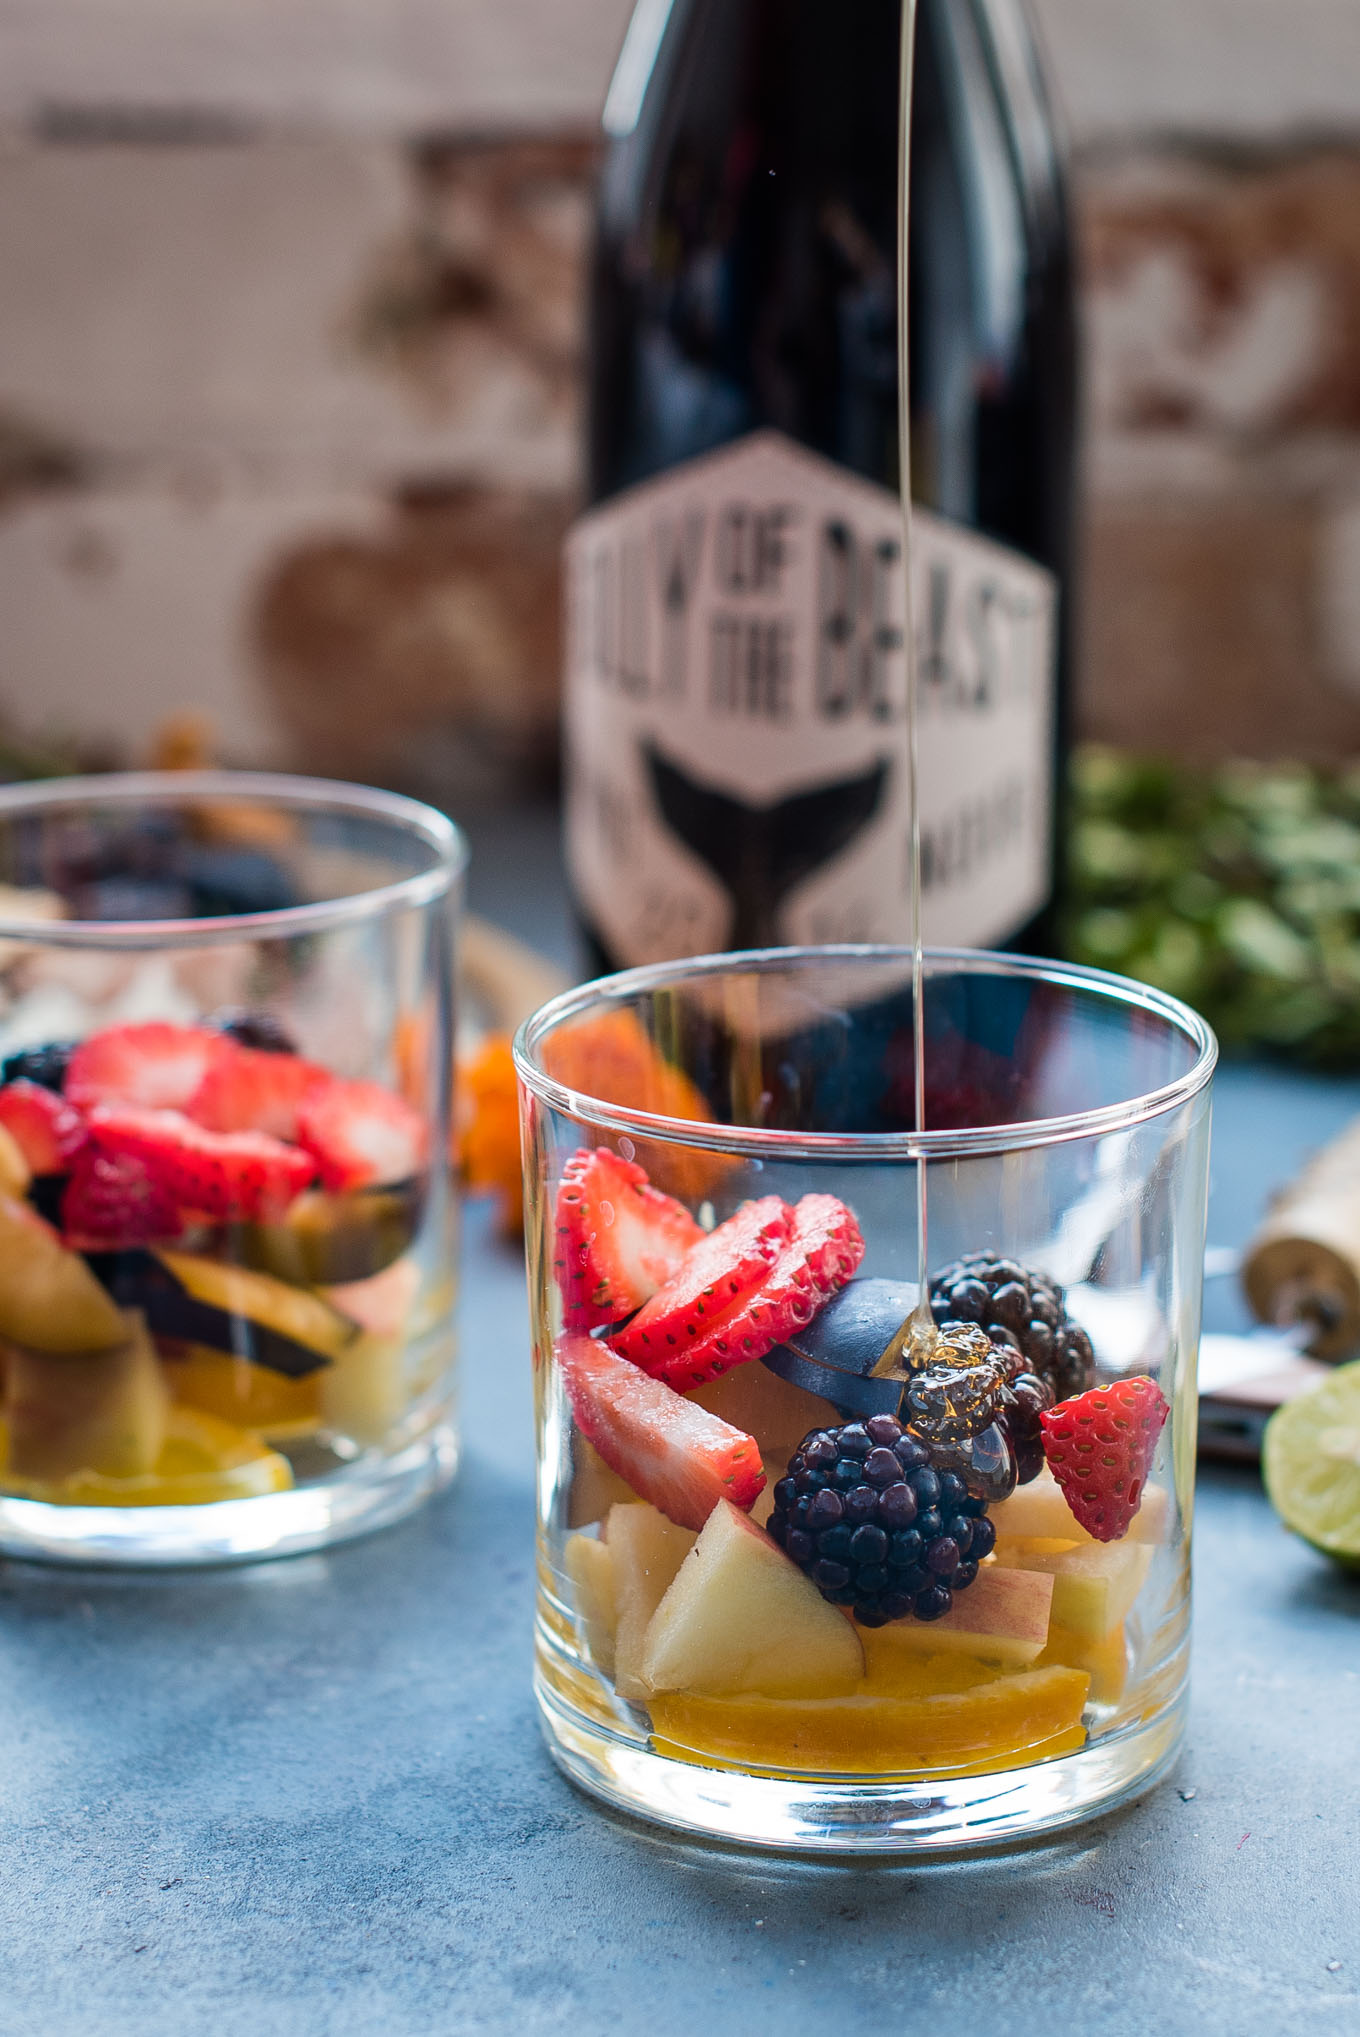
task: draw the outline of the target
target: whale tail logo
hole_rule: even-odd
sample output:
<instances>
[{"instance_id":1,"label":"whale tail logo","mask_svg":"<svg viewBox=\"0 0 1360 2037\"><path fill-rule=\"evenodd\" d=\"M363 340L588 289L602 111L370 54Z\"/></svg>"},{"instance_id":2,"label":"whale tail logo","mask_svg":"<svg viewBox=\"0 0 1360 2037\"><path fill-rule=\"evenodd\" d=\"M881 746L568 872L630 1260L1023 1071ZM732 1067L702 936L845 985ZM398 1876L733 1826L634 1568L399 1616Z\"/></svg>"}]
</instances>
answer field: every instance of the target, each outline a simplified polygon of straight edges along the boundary
<instances>
[{"instance_id":1,"label":"whale tail logo","mask_svg":"<svg viewBox=\"0 0 1360 2037\"><path fill-rule=\"evenodd\" d=\"M672 832L707 866L731 897L734 905L726 945L734 950L780 944L778 917L788 893L841 853L874 818L883 802L891 767L887 757L859 776L817 786L767 806L751 805L694 778L648 743L642 749L658 809Z\"/></svg>"}]
</instances>

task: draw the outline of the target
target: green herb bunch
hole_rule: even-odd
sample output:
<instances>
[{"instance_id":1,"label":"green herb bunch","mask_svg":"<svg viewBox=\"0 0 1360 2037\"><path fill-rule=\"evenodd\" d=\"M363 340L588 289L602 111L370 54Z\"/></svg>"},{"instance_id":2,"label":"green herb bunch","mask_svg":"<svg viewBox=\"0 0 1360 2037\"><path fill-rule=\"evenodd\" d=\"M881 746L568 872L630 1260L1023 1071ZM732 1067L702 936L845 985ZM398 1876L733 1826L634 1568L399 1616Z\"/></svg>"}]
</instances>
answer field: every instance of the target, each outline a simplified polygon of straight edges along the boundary
<instances>
[{"instance_id":1,"label":"green herb bunch","mask_svg":"<svg viewBox=\"0 0 1360 2037\"><path fill-rule=\"evenodd\" d=\"M1225 1048L1266 1050L1333 1067L1360 1064L1360 762L1329 773L1298 764L1230 763L1208 771L1088 745L1073 760L1066 941L1071 958L1153 983L1195 1005L1213 1024Z\"/></svg>"}]
</instances>

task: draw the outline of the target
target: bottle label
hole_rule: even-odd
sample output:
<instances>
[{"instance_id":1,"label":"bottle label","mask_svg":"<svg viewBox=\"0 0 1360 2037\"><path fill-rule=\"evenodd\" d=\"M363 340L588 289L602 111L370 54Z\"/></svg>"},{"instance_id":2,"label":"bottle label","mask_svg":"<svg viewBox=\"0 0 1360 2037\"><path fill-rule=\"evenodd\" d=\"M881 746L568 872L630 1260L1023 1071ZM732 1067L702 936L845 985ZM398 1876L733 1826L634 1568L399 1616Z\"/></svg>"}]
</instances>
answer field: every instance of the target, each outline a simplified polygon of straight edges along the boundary
<instances>
[{"instance_id":1,"label":"bottle label","mask_svg":"<svg viewBox=\"0 0 1360 2037\"><path fill-rule=\"evenodd\" d=\"M911 936L907 695L900 507L895 496L770 432L759 432L629 490L579 520L567 542L566 770L568 859L578 898L610 952L626 965L725 948L834 941L906 942ZM1051 844L1056 583L1027 558L922 511L913 514L912 590L918 693L924 935L934 945L993 945L1015 931L1047 901Z\"/></svg>"}]
</instances>

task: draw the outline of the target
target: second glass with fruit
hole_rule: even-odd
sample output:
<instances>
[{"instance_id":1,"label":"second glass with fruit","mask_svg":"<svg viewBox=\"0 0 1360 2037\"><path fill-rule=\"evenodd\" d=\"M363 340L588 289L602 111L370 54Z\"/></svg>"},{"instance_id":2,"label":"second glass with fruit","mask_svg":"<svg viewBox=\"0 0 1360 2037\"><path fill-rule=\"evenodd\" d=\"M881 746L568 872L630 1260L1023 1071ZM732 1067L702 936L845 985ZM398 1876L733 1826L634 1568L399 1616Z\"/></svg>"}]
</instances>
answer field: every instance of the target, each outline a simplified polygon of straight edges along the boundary
<instances>
[{"instance_id":1,"label":"second glass with fruit","mask_svg":"<svg viewBox=\"0 0 1360 2037\"><path fill-rule=\"evenodd\" d=\"M1046 1829L1140 1788L1172 1758L1182 1722L1188 1619L1187 1543L1211 1038L1184 1008L1116 980L990 957L935 957L926 997L927 1134L912 1131L910 962L886 951L805 951L639 971L558 1000L520 1036L542 1477L539 1693L551 1747L571 1774L615 1802L686 1828L775 1846L946 1846ZM918 1151L929 1163L932 1241L928 1313L919 1306L912 1179ZM632 1031L627 1090L611 1091L602 1030ZM639 1042L655 1060L651 1097L637 1091Z\"/></svg>"},{"instance_id":2,"label":"second glass with fruit","mask_svg":"<svg viewBox=\"0 0 1360 2037\"><path fill-rule=\"evenodd\" d=\"M447 1171L450 890L458 867L456 838L437 814L357 789L231 778L112 781L11 792L0 803L0 848L25 882L0 899L0 913L22 914L0 956L0 1171L0 1542L15 1553L156 1562L263 1554L320 1543L401 1512L450 1469L451 1211ZM215 851L215 911L173 921L81 918L110 889L127 912L127 877L87 875L162 859L194 871L225 828L250 831L248 853ZM222 891L228 876L266 861L275 874L272 910Z\"/></svg>"}]
</instances>

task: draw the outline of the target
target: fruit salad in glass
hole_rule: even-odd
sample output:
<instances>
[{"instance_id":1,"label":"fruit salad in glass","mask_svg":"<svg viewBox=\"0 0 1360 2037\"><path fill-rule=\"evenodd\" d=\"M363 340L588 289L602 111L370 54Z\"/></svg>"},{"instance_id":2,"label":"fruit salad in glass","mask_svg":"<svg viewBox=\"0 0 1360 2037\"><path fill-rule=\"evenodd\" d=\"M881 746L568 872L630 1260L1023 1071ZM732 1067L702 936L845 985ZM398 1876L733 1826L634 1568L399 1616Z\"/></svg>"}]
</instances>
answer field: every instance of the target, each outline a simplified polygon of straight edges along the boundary
<instances>
[{"instance_id":1,"label":"fruit salad in glass","mask_svg":"<svg viewBox=\"0 0 1360 2037\"><path fill-rule=\"evenodd\" d=\"M359 789L213 775L209 782L137 779L18 790L0 796L0 845L26 874L57 875L54 914L5 943L0 963L0 1545L16 1553L94 1560L169 1562L280 1553L374 1526L422 1498L450 1469L451 1261L447 1094L449 907L457 855L441 816ZM73 839L102 866L147 860L147 844L200 837L211 794L245 825L270 828L268 860L278 872L271 910L231 912L234 896L192 919L75 918L91 894L70 881ZM184 1008L224 987L240 1001L191 1016ZM148 1003L185 1015L126 1017ZM51 1017L80 1030L42 1037ZM128 886L106 875L122 911ZM342 876L356 889L331 897Z\"/></svg>"},{"instance_id":2,"label":"fruit salad in glass","mask_svg":"<svg viewBox=\"0 0 1360 2037\"><path fill-rule=\"evenodd\" d=\"M1173 1759L1183 1712L1188 1613L1187 1546L1211 1036L1185 1008L1119 980L990 957L933 957L927 989L927 1132L912 1125L910 961L885 951L813 950L701 961L607 980L549 1005L519 1037L541 1465L538 1686L550 1746L569 1774L620 1805L696 1831L778 1846L947 1846L1047 1829L1143 1787ZM657 1059L656 1110L611 1098L607 1065L589 1096L558 1078L605 1014L641 1030ZM932 1252L922 1308L913 1181L917 1154L927 1161Z\"/></svg>"}]
</instances>

